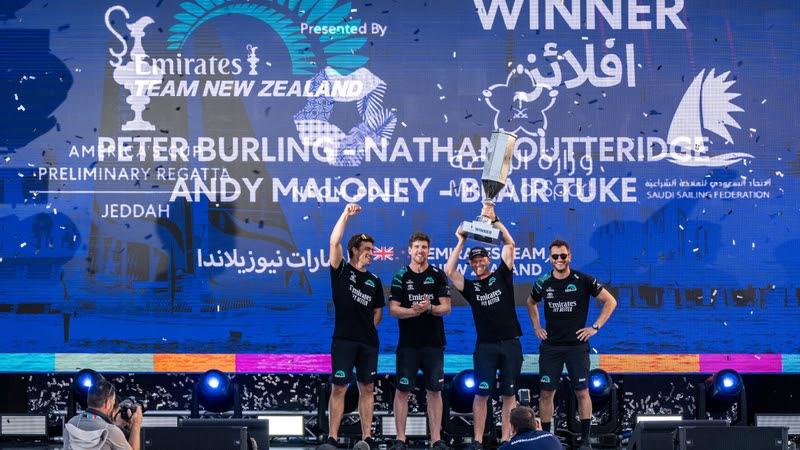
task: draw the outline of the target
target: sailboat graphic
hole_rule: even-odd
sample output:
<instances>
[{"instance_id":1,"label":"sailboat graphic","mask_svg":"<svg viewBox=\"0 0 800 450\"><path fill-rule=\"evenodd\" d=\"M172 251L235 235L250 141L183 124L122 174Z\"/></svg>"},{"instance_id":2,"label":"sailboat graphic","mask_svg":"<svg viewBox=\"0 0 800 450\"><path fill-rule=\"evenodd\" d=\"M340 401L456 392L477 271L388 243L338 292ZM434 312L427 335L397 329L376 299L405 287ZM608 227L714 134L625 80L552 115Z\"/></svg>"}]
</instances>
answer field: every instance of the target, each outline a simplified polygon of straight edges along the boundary
<instances>
[{"instance_id":1,"label":"sailboat graphic","mask_svg":"<svg viewBox=\"0 0 800 450\"><path fill-rule=\"evenodd\" d=\"M702 70L694 79L681 100L671 123L668 133L668 140L671 150L661 155L657 160L664 159L679 165L697 167L721 167L730 165L754 156L750 154L738 152L712 156L705 155L709 150L705 143L710 141L703 131L714 133L724 139L726 144L734 142L727 127L742 128L729 113L745 111L730 101L741 95L727 91L736 81L726 79L730 73L729 71L716 76L714 67L706 74L706 69Z\"/></svg>"}]
</instances>

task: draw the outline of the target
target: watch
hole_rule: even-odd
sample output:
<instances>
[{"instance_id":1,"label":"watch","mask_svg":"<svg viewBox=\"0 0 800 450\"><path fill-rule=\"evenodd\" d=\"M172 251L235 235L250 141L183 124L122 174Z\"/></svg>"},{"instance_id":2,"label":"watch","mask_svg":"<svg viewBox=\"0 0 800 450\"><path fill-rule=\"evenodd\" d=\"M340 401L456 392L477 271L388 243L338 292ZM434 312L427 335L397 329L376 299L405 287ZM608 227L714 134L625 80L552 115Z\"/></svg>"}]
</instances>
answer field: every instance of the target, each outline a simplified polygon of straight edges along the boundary
<instances>
[{"instance_id":1,"label":"watch","mask_svg":"<svg viewBox=\"0 0 800 450\"><path fill-rule=\"evenodd\" d=\"M493 224L500 221L500 220L499 216L495 216L495 219L490 222Z\"/></svg>"},{"instance_id":2,"label":"watch","mask_svg":"<svg viewBox=\"0 0 800 450\"><path fill-rule=\"evenodd\" d=\"M594 330L599 331L600 327L597 323L594 323L592 326L592 327Z\"/></svg>"}]
</instances>

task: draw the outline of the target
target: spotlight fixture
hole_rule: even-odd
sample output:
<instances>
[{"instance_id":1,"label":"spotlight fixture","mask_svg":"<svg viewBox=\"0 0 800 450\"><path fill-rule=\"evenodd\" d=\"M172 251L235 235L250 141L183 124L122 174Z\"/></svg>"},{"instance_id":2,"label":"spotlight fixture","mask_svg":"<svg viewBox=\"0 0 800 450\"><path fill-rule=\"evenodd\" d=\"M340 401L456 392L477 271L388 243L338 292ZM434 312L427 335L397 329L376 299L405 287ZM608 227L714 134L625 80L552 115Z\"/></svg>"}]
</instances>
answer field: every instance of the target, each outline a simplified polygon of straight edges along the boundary
<instances>
[{"instance_id":1,"label":"spotlight fixture","mask_svg":"<svg viewBox=\"0 0 800 450\"><path fill-rule=\"evenodd\" d=\"M241 418L242 414L241 399L239 395L238 383L226 374L216 369L212 369L199 376L193 388L192 402L190 416L192 418L199 418L199 409L201 405L207 412L222 414L233 410L233 418Z\"/></svg>"}]
</instances>

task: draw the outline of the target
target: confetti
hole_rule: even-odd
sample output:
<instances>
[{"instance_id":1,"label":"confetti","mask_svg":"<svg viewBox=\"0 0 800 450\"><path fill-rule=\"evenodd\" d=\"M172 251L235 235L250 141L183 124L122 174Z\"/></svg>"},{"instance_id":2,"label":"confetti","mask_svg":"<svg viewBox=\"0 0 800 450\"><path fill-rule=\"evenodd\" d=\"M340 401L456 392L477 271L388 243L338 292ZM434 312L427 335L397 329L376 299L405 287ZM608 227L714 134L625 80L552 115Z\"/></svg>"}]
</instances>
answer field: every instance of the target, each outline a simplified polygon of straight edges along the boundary
<instances>
[{"instance_id":1,"label":"confetti","mask_svg":"<svg viewBox=\"0 0 800 450\"><path fill-rule=\"evenodd\" d=\"M678 226L681 230L685 230L684 229L683 225L679 224Z\"/></svg>"},{"instance_id":2,"label":"confetti","mask_svg":"<svg viewBox=\"0 0 800 450\"><path fill-rule=\"evenodd\" d=\"M780 177L783 178L784 176L784 175L781 171L777 171L776 170L775 175Z\"/></svg>"},{"instance_id":3,"label":"confetti","mask_svg":"<svg viewBox=\"0 0 800 450\"><path fill-rule=\"evenodd\" d=\"M765 104L767 101L766 97L765 100L764 98L761 102L761 104Z\"/></svg>"},{"instance_id":4,"label":"confetti","mask_svg":"<svg viewBox=\"0 0 800 450\"><path fill-rule=\"evenodd\" d=\"M439 100L443 100L447 97L443 95L439 97Z\"/></svg>"},{"instance_id":5,"label":"confetti","mask_svg":"<svg viewBox=\"0 0 800 450\"><path fill-rule=\"evenodd\" d=\"M723 322L724 326L728 326L727 322L725 321Z\"/></svg>"},{"instance_id":6,"label":"confetti","mask_svg":"<svg viewBox=\"0 0 800 450\"><path fill-rule=\"evenodd\" d=\"M27 243L26 242L22 242L20 245L20 248L23 248L27 246Z\"/></svg>"},{"instance_id":7,"label":"confetti","mask_svg":"<svg viewBox=\"0 0 800 450\"><path fill-rule=\"evenodd\" d=\"M401 121L401 125L404 127L407 127L407 124L403 121Z\"/></svg>"},{"instance_id":8,"label":"confetti","mask_svg":"<svg viewBox=\"0 0 800 450\"><path fill-rule=\"evenodd\" d=\"M456 58L457 54L456 51L453 51L452 56L454 58Z\"/></svg>"},{"instance_id":9,"label":"confetti","mask_svg":"<svg viewBox=\"0 0 800 450\"><path fill-rule=\"evenodd\" d=\"M444 119L445 123L448 123L448 118L446 114L443 114Z\"/></svg>"},{"instance_id":10,"label":"confetti","mask_svg":"<svg viewBox=\"0 0 800 450\"><path fill-rule=\"evenodd\" d=\"M694 247L692 251L695 253L699 251L699 247Z\"/></svg>"},{"instance_id":11,"label":"confetti","mask_svg":"<svg viewBox=\"0 0 800 450\"><path fill-rule=\"evenodd\" d=\"M442 90L443 89L441 85L442 84L437 83L437 85L436 85L439 90Z\"/></svg>"},{"instance_id":12,"label":"confetti","mask_svg":"<svg viewBox=\"0 0 800 450\"><path fill-rule=\"evenodd\" d=\"M754 248L755 250L756 245L753 241L751 244L753 250Z\"/></svg>"}]
</instances>

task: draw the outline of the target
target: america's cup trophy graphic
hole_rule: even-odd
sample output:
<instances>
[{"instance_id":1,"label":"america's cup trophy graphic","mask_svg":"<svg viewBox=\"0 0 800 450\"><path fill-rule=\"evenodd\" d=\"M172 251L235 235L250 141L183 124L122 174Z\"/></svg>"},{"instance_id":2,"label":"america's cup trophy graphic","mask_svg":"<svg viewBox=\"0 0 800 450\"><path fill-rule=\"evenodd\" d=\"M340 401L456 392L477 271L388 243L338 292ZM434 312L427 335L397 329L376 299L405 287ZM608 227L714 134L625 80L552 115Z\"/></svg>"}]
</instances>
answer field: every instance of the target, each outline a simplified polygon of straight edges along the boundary
<instances>
[{"instance_id":1,"label":"america's cup trophy graphic","mask_svg":"<svg viewBox=\"0 0 800 450\"><path fill-rule=\"evenodd\" d=\"M126 100L134 113L134 118L121 125L122 131L150 131L155 130L155 126L148 121L143 119L142 113L150 102L150 95L153 87L162 81L163 74L148 62L149 57L142 46L142 39L145 35L144 29L155 21L148 16L143 16L133 23L125 23L134 42L129 55L130 60L125 64L121 64L128 48L127 42L113 27L109 18L114 11L122 12L126 20L130 18L128 11L122 6L118 5L109 8L105 15L105 24L109 31L120 41L123 49L119 52L109 49L112 56L116 61L109 61L110 65L115 68L113 74L114 81L131 92Z\"/></svg>"},{"instance_id":2,"label":"america's cup trophy graphic","mask_svg":"<svg viewBox=\"0 0 800 450\"><path fill-rule=\"evenodd\" d=\"M494 205L493 200L505 185L509 170L517 136L502 130L496 130L492 132L485 159L482 176L482 184L485 196L483 203L487 205ZM466 233L467 238L481 242L496 245L500 243L500 231L492 226L490 218L480 215L476 220L463 222L461 226L462 231Z\"/></svg>"}]
</instances>

